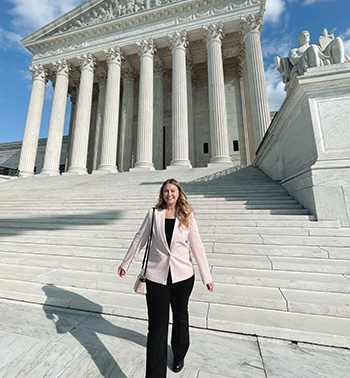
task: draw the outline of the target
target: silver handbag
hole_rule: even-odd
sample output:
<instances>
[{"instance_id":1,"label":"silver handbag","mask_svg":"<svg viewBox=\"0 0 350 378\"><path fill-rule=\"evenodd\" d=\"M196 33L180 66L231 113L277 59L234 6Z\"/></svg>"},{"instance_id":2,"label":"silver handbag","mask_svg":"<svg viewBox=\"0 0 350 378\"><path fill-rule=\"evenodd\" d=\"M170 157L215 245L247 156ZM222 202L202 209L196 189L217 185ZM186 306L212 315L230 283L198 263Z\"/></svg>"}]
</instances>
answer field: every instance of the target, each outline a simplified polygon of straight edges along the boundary
<instances>
[{"instance_id":1,"label":"silver handbag","mask_svg":"<svg viewBox=\"0 0 350 378\"><path fill-rule=\"evenodd\" d=\"M142 294L147 294L146 283L146 272L148 261L150 249L150 247L152 239L153 228L154 216L155 208L153 208L152 220L151 227L151 231L150 236L147 243L145 253L142 264L141 272L140 273L137 277L134 285L134 289L135 293Z\"/></svg>"}]
</instances>

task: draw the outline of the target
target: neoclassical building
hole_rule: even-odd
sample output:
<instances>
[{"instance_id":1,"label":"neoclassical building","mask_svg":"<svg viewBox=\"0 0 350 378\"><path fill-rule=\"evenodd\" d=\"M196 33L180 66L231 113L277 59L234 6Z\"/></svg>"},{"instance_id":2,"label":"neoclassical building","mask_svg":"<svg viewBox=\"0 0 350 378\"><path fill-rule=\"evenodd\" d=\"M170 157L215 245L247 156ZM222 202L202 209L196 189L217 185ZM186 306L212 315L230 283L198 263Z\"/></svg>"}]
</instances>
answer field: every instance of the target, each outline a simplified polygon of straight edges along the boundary
<instances>
[{"instance_id":1,"label":"neoclassical building","mask_svg":"<svg viewBox=\"0 0 350 378\"><path fill-rule=\"evenodd\" d=\"M33 54L31 70L33 83L19 164L20 176L33 176L36 158L45 89L48 79L54 84L54 94L42 174L59 175L67 97L72 101L66 161L66 171L71 174L84 174L88 173L201 167L210 164L250 164L270 122L266 85L260 39L265 0L90 0L27 37L22 42Z\"/></svg>"}]
</instances>

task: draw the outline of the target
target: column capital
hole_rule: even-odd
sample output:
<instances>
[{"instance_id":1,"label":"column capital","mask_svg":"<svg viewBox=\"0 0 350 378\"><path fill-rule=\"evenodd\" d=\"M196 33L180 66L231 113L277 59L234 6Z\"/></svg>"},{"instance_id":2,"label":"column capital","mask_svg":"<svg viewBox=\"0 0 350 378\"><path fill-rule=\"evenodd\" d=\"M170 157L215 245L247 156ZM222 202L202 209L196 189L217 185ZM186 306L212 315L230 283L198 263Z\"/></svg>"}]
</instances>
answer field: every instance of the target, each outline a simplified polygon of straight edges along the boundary
<instances>
[{"instance_id":1,"label":"column capital","mask_svg":"<svg viewBox=\"0 0 350 378\"><path fill-rule=\"evenodd\" d=\"M156 45L153 39L154 38L147 39L149 40L144 39L139 42L136 42L138 49L139 56L141 57L145 55L150 56L153 58L153 56L156 52Z\"/></svg>"},{"instance_id":2,"label":"column capital","mask_svg":"<svg viewBox=\"0 0 350 378\"><path fill-rule=\"evenodd\" d=\"M98 62L96 58L90 53L85 53L87 54L83 54L77 57L78 60L82 70L84 69L88 69L92 71L94 71L95 68L98 64Z\"/></svg>"},{"instance_id":3,"label":"column capital","mask_svg":"<svg viewBox=\"0 0 350 378\"><path fill-rule=\"evenodd\" d=\"M122 62L124 58L123 53L120 48L119 45L118 47L112 48L112 47L107 50L104 51L105 54L107 58L108 65L111 64L117 64L121 65Z\"/></svg>"},{"instance_id":4,"label":"column capital","mask_svg":"<svg viewBox=\"0 0 350 378\"><path fill-rule=\"evenodd\" d=\"M169 36L170 46L171 50L178 48L186 49L188 47L189 41L188 43L188 38L186 30L184 30L180 32L178 31L174 32L173 34Z\"/></svg>"},{"instance_id":5,"label":"column capital","mask_svg":"<svg viewBox=\"0 0 350 378\"><path fill-rule=\"evenodd\" d=\"M57 60L53 65L56 75L60 75L60 74L64 75L68 77L69 73L72 71L72 67L70 63L65 59L59 59L61 60Z\"/></svg>"},{"instance_id":6,"label":"column capital","mask_svg":"<svg viewBox=\"0 0 350 378\"><path fill-rule=\"evenodd\" d=\"M252 32L255 32L260 34L260 32L262 29L263 25L262 20L262 16L261 14L257 15L253 14L249 14L246 18L242 18L241 21L241 32L243 33L244 37L248 34Z\"/></svg>"},{"instance_id":7,"label":"column capital","mask_svg":"<svg viewBox=\"0 0 350 378\"><path fill-rule=\"evenodd\" d=\"M95 78L96 76L96 80L100 88L101 85L102 86L106 86L107 78L107 73L105 72L98 72L100 73L96 73Z\"/></svg>"},{"instance_id":8,"label":"column capital","mask_svg":"<svg viewBox=\"0 0 350 378\"><path fill-rule=\"evenodd\" d=\"M29 67L29 69L32 75L33 80L40 80L46 83L48 82L49 74L49 72L47 68L40 64L41 65L34 65Z\"/></svg>"},{"instance_id":9,"label":"column capital","mask_svg":"<svg viewBox=\"0 0 350 378\"><path fill-rule=\"evenodd\" d=\"M246 61L246 56L244 47L239 50L238 58L238 62L237 73L239 78L242 78L243 76L243 67Z\"/></svg>"},{"instance_id":10,"label":"column capital","mask_svg":"<svg viewBox=\"0 0 350 378\"><path fill-rule=\"evenodd\" d=\"M190 71L192 71L193 67L193 57L189 54L187 54L186 57L186 69Z\"/></svg>"},{"instance_id":11,"label":"column capital","mask_svg":"<svg viewBox=\"0 0 350 378\"><path fill-rule=\"evenodd\" d=\"M221 22L217 24L211 23L207 26L203 27L205 35L204 39L207 44L210 42L214 42L214 41L222 43L221 42L221 41L224 37L225 36L223 32L224 24Z\"/></svg>"},{"instance_id":12,"label":"column capital","mask_svg":"<svg viewBox=\"0 0 350 378\"><path fill-rule=\"evenodd\" d=\"M162 75L162 77L165 73L166 69L165 65L163 61L159 59L154 62L154 69L155 73L158 73Z\"/></svg>"},{"instance_id":13,"label":"column capital","mask_svg":"<svg viewBox=\"0 0 350 378\"><path fill-rule=\"evenodd\" d=\"M136 72L134 68L129 66L122 68L122 79L125 80L135 80L136 76Z\"/></svg>"}]
</instances>

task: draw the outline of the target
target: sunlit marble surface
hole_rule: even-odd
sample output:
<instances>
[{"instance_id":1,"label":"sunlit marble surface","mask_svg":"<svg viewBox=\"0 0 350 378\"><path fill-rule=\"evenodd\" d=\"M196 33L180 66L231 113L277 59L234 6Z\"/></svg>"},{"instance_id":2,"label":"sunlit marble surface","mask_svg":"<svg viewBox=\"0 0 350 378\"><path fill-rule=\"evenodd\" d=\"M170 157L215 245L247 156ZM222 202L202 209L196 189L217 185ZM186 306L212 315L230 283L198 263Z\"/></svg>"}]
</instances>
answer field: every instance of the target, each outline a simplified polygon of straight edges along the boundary
<instances>
[{"instance_id":1,"label":"sunlit marble surface","mask_svg":"<svg viewBox=\"0 0 350 378\"><path fill-rule=\"evenodd\" d=\"M100 314L62 309L54 307L0 300L0 377L13 378L69 377L82 378L90 377L131 378L144 378L147 326L147 322L133 319L114 316L101 316ZM318 346L307 344L293 344L289 341L253 337L191 328L191 346L185 362L185 367L181 373L176 374L171 371L172 357L169 346L168 377L197 378L216 378L233 377L237 378L292 377L347 378L350 367L350 350Z\"/></svg>"}]
</instances>

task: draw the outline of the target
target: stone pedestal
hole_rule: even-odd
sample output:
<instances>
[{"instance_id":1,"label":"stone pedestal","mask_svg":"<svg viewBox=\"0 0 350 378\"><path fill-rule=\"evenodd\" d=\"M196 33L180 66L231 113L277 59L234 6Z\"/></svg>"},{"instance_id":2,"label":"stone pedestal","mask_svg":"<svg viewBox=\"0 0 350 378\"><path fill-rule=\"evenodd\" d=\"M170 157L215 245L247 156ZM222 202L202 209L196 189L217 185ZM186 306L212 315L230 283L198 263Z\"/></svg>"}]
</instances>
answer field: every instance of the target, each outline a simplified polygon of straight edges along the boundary
<instances>
[{"instance_id":1,"label":"stone pedestal","mask_svg":"<svg viewBox=\"0 0 350 378\"><path fill-rule=\"evenodd\" d=\"M44 100L45 88L47 81L47 70L41 65L39 66L35 66L29 67L33 77L33 85L29 105L25 129L20 158L19 165L20 176L23 177L33 176L39 137L41 120Z\"/></svg>"},{"instance_id":2,"label":"stone pedestal","mask_svg":"<svg viewBox=\"0 0 350 378\"><path fill-rule=\"evenodd\" d=\"M291 84L289 94L268 130L264 140L259 149L254 163L273 179L281 181L287 190L301 203L321 220L335 220L344 226L350 226L350 129L349 125L350 113L350 98L349 94L350 80L350 67L347 63L309 69L304 75L294 78Z\"/></svg>"}]
</instances>

